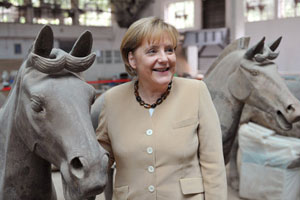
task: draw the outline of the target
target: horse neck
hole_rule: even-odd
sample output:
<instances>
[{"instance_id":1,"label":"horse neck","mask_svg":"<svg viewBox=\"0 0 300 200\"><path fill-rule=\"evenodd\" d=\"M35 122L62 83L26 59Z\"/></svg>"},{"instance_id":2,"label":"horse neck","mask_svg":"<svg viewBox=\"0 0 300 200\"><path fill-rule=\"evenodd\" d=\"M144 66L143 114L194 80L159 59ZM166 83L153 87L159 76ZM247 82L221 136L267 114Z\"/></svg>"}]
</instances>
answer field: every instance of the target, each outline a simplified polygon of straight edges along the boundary
<instances>
[{"instance_id":1,"label":"horse neck","mask_svg":"<svg viewBox=\"0 0 300 200\"><path fill-rule=\"evenodd\" d=\"M11 191L18 195L25 192L25 193L35 195L37 191L43 191L52 190L51 177L51 165L45 160L31 152L19 136L21 134L27 134L25 129L22 133L17 132L14 125L23 121L25 119L20 119L15 115L17 106L19 99L19 94L21 86L21 76L19 71L16 82L9 95L6 102L0 110L0 127L1 125L0 134L0 200L3 200L9 197ZM47 197L47 193L43 199L51 199ZM36 197L32 196L32 198L28 196L28 199L33 199ZM22 198L14 198L18 200Z\"/></svg>"},{"instance_id":2,"label":"horse neck","mask_svg":"<svg viewBox=\"0 0 300 200\"><path fill-rule=\"evenodd\" d=\"M9 94L5 102L2 106L0 110L0 128L1 126L0 133L0 156L1 154L0 161L0 185L3 177L2 173L4 170L6 160L6 156L8 148L8 145L10 137L12 130L16 109L16 107L18 99L18 94L20 86L21 79L20 72L18 72L18 76L16 77L16 81Z\"/></svg>"},{"instance_id":3,"label":"horse neck","mask_svg":"<svg viewBox=\"0 0 300 200\"><path fill-rule=\"evenodd\" d=\"M209 90L212 96L212 100L219 97L219 100L224 101L224 104L221 106L225 106L227 105L229 106L237 112L243 107L244 103L236 99L230 92L228 88L228 78L237 70L240 65L240 60L242 59L243 53L242 51L235 51L224 57L220 63L214 67L214 68L206 77L205 75L204 82L206 83ZM226 105L225 101L231 103ZM239 109L236 108L241 108Z\"/></svg>"},{"instance_id":4,"label":"horse neck","mask_svg":"<svg viewBox=\"0 0 300 200\"><path fill-rule=\"evenodd\" d=\"M219 115L223 138L223 150L226 163L235 138L239 123L244 103L235 98L230 92L228 88L228 78L236 71L239 66L240 60L242 56L241 52L237 51L228 55L205 77L204 82L206 83L211 95L218 114Z\"/></svg>"},{"instance_id":5,"label":"horse neck","mask_svg":"<svg viewBox=\"0 0 300 200\"><path fill-rule=\"evenodd\" d=\"M204 80L206 80L207 84L211 83L217 87L223 86L227 86L223 83L226 83L228 78L240 65L240 61L242 58L244 54L244 50L237 50L228 54L224 57L216 64L212 68L205 76Z\"/></svg>"},{"instance_id":6,"label":"horse neck","mask_svg":"<svg viewBox=\"0 0 300 200\"><path fill-rule=\"evenodd\" d=\"M13 88L10 93L4 105L1 107L0 112L0 128L1 126L0 133L0 200L3 200L3 196L2 198L4 188L3 188L5 184L4 183L6 172L7 155L12 126L15 110L16 96L11 94L14 93L15 95L15 88Z\"/></svg>"},{"instance_id":7,"label":"horse neck","mask_svg":"<svg viewBox=\"0 0 300 200\"><path fill-rule=\"evenodd\" d=\"M20 200L26 195L26 199L34 199L43 194L45 198L41 199L51 199L52 194L53 190L52 188L51 173L51 167L50 163L38 156L34 153L30 151L28 147L23 143L22 139L18 136L20 133L13 131L10 135L8 142L7 152L5 156L6 158L4 173L3 188L4 197L10 197L10 195L16 194ZM27 134L26 131L20 134Z\"/></svg>"}]
</instances>

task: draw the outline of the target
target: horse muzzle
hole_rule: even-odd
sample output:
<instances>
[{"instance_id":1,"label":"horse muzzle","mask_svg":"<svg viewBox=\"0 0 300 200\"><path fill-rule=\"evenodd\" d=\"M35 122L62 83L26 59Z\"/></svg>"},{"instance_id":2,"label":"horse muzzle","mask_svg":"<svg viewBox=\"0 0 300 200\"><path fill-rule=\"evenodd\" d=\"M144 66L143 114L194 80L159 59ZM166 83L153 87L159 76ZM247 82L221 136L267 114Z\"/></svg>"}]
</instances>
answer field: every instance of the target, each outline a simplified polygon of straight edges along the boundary
<instances>
[{"instance_id":1,"label":"horse muzzle","mask_svg":"<svg viewBox=\"0 0 300 200\"><path fill-rule=\"evenodd\" d=\"M289 104L283 111L279 110L276 111L276 121L280 128L286 131L292 129L292 124L296 122L300 121L300 104L298 103L294 103L296 104Z\"/></svg>"},{"instance_id":2,"label":"horse muzzle","mask_svg":"<svg viewBox=\"0 0 300 200\"><path fill-rule=\"evenodd\" d=\"M63 163L61 166L61 170L63 183L64 195L66 200L80 200L85 199L92 196L95 196L103 192L107 182L108 154L104 154L100 159L94 159L90 162L82 156L75 157L67 164Z\"/></svg>"}]
</instances>

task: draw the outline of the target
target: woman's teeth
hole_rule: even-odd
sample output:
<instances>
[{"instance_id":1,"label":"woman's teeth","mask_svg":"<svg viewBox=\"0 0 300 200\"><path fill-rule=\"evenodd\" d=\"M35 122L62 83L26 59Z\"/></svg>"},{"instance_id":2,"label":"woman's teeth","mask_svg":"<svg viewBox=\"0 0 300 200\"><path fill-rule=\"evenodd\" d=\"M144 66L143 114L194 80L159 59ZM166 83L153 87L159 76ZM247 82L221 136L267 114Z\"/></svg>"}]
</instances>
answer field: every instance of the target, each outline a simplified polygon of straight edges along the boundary
<instances>
[{"instance_id":1,"label":"woman's teeth","mask_svg":"<svg viewBox=\"0 0 300 200\"><path fill-rule=\"evenodd\" d=\"M167 68L157 69L153 69L153 71L162 72L168 71L170 68L169 67Z\"/></svg>"}]
</instances>

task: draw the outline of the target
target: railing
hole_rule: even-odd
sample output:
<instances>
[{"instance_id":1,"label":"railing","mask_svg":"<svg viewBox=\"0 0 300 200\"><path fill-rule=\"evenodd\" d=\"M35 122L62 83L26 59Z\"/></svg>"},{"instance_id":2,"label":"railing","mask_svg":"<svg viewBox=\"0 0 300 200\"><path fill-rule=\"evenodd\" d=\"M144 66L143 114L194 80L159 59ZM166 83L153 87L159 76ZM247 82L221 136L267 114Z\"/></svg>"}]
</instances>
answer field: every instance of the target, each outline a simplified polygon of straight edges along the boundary
<instances>
[{"instance_id":1,"label":"railing","mask_svg":"<svg viewBox=\"0 0 300 200\"><path fill-rule=\"evenodd\" d=\"M87 81L87 83L92 84L102 84L117 83L123 83L128 82L131 80L129 79L118 79L114 80L103 80L91 81ZM4 92L5 91L10 91L11 89L11 87L5 87L0 90L0 91Z\"/></svg>"},{"instance_id":2,"label":"railing","mask_svg":"<svg viewBox=\"0 0 300 200\"><path fill-rule=\"evenodd\" d=\"M195 45L199 48L210 45L219 45L223 47L224 47L228 44L229 40L229 32L228 28L218 28L214 29L204 29L197 31L186 32L184 41L183 46Z\"/></svg>"}]
</instances>

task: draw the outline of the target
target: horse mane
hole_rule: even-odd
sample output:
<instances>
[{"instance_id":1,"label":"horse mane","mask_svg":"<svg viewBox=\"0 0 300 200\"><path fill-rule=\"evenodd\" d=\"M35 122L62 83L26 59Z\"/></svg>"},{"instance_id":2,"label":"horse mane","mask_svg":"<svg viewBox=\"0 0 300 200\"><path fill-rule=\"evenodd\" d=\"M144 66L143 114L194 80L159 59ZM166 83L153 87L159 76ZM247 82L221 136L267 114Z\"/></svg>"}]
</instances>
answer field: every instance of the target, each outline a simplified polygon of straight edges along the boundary
<instances>
[{"instance_id":1,"label":"horse mane","mask_svg":"<svg viewBox=\"0 0 300 200\"><path fill-rule=\"evenodd\" d=\"M243 49L247 49L249 44L250 38L251 37L244 37L237 39L227 46L226 47L213 63L209 68L205 74L205 76L208 76L215 68L220 62L223 58L234 51Z\"/></svg>"}]
</instances>

